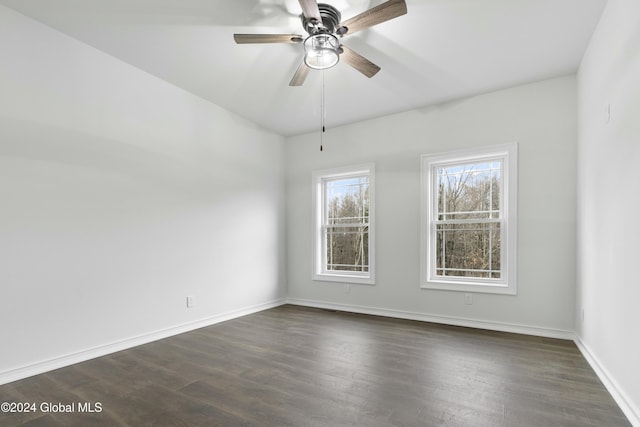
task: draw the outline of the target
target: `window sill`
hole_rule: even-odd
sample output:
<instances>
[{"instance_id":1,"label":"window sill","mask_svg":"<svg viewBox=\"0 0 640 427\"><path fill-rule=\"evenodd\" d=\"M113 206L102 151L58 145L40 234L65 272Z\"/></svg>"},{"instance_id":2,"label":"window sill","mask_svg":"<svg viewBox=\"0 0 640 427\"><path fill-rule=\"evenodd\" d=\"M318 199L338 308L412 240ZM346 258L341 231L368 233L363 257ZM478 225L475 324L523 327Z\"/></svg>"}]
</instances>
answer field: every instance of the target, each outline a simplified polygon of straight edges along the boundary
<instances>
[{"instance_id":1,"label":"window sill","mask_svg":"<svg viewBox=\"0 0 640 427\"><path fill-rule=\"evenodd\" d=\"M356 284L375 285L375 281L374 278L370 277L357 276L345 274L315 274L311 279L315 281L336 282L343 283Z\"/></svg>"},{"instance_id":2,"label":"window sill","mask_svg":"<svg viewBox=\"0 0 640 427\"><path fill-rule=\"evenodd\" d=\"M517 294L515 285L500 284L496 284L477 282L447 281L432 281L423 282L420 287L427 290L442 290L473 293L485 293L494 294L515 295Z\"/></svg>"}]
</instances>

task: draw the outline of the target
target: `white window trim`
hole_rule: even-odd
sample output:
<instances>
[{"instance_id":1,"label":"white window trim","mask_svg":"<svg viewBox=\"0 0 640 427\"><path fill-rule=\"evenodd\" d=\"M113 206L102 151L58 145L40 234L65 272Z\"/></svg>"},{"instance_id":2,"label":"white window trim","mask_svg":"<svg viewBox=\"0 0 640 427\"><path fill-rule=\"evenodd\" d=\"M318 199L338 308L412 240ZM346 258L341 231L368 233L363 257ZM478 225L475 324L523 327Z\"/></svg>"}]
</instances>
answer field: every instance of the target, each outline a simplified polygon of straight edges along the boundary
<instances>
[{"instance_id":1,"label":"white window trim","mask_svg":"<svg viewBox=\"0 0 640 427\"><path fill-rule=\"evenodd\" d=\"M371 285L375 284L375 163L369 163L357 165L313 171L313 178L312 193L313 201L312 205L313 219L312 224L313 230L312 271L312 280ZM324 207L323 181L331 179L362 175L366 173L369 177L369 267L368 273L352 272L333 272L324 271L323 267L325 260L322 227L322 218Z\"/></svg>"},{"instance_id":2,"label":"white window trim","mask_svg":"<svg viewBox=\"0 0 640 427\"><path fill-rule=\"evenodd\" d=\"M517 180L518 147L517 142L474 149L455 151L447 153L421 156L421 212L420 287L424 289L431 289L470 292L505 294L515 295L517 291L517 274L516 270L517 250ZM437 165L443 165L503 158L504 177L502 193L504 206L502 237L505 244L501 245L501 269L503 273L501 279L468 278L460 277L443 278L435 275L435 268L432 255L435 248L434 212L432 206L435 189L435 184L432 170Z\"/></svg>"}]
</instances>

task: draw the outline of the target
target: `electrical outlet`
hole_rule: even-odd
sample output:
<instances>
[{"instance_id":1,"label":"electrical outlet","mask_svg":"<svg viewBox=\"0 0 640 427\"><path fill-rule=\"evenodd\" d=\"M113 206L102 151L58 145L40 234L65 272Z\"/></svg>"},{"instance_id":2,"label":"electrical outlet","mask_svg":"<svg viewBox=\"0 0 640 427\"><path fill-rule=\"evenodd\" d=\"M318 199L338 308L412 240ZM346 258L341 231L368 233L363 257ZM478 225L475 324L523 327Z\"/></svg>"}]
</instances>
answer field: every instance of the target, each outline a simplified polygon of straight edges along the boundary
<instances>
[{"instance_id":1,"label":"electrical outlet","mask_svg":"<svg viewBox=\"0 0 640 427\"><path fill-rule=\"evenodd\" d=\"M473 303L473 294L469 293L465 293L464 296L464 301L465 305L472 305Z\"/></svg>"},{"instance_id":2,"label":"electrical outlet","mask_svg":"<svg viewBox=\"0 0 640 427\"><path fill-rule=\"evenodd\" d=\"M187 308L191 308L195 305L194 298L193 296L187 296L186 299L186 304Z\"/></svg>"}]
</instances>

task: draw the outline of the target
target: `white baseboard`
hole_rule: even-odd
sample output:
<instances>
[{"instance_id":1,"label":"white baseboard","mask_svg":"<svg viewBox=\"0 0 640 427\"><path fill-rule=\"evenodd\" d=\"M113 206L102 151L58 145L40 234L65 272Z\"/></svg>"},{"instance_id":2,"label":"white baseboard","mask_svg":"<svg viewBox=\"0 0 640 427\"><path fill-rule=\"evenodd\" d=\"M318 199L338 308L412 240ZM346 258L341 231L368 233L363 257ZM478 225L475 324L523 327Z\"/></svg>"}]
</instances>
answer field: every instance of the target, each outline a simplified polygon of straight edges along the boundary
<instances>
[{"instance_id":1,"label":"white baseboard","mask_svg":"<svg viewBox=\"0 0 640 427\"><path fill-rule=\"evenodd\" d=\"M413 312L353 305L333 303L320 301L289 298L287 300L288 304L342 311L388 317L428 322L481 329L498 331L553 338L568 340L574 340L574 331L553 329L506 323L486 321L459 317L435 315Z\"/></svg>"},{"instance_id":2,"label":"white baseboard","mask_svg":"<svg viewBox=\"0 0 640 427\"><path fill-rule=\"evenodd\" d=\"M640 409L626 395L598 359L582 341L579 336L575 335L574 341L579 349L594 371L630 422L635 427L640 427Z\"/></svg>"},{"instance_id":3,"label":"white baseboard","mask_svg":"<svg viewBox=\"0 0 640 427\"><path fill-rule=\"evenodd\" d=\"M172 336L233 319L282 305L286 303L285 298L243 308L161 330L111 343L92 348L25 366L0 373L0 385L8 383L88 360L99 357Z\"/></svg>"}]
</instances>

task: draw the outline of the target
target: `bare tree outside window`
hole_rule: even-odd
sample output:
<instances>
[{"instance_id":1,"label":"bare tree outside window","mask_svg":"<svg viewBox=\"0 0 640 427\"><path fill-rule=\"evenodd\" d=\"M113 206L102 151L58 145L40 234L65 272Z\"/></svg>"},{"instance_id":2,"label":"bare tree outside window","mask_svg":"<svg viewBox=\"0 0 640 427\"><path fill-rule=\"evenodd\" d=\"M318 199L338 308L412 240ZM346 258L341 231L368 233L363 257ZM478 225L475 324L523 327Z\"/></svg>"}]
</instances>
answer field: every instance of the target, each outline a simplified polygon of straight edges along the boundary
<instances>
[{"instance_id":1,"label":"bare tree outside window","mask_svg":"<svg viewBox=\"0 0 640 427\"><path fill-rule=\"evenodd\" d=\"M327 208L325 229L326 249L326 271L340 271L369 272L369 184L367 175L350 178L327 181L325 186L326 192Z\"/></svg>"},{"instance_id":2,"label":"bare tree outside window","mask_svg":"<svg viewBox=\"0 0 640 427\"><path fill-rule=\"evenodd\" d=\"M501 161L488 162L456 165L437 168L437 211L435 216L436 238L436 276L456 276L501 279L501 231L500 227L501 211Z\"/></svg>"}]
</instances>

